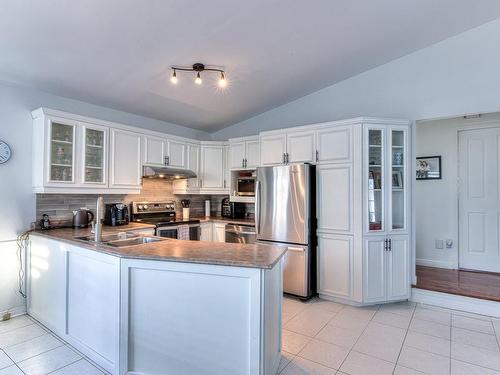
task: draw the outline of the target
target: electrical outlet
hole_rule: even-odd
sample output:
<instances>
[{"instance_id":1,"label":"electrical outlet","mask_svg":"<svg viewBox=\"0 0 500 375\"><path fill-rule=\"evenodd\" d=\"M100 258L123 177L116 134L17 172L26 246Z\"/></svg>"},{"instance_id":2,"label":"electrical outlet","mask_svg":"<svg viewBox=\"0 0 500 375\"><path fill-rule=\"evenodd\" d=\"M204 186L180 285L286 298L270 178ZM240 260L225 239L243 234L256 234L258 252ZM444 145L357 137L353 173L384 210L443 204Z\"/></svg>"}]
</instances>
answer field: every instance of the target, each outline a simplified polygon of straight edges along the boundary
<instances>
[{"instance_id":1,"label":"electrical outlet","mask_svg":"<svg viewBox=\"0 0 500 375\"><path fill-rule=\"evenodd\" d=\"M11 313L9 312L5 312L7 313L4 313L2 317L2 321L6 321L11 319Z\"/></svg>"},{"instance_id":2,"label":"electrical outlet","mask_svg":"<svg viewBox=\"0 0 500 375\"><path fill-rule=\"evenodd\" d=\"M447 249L451 249L453 246L453 240L451 239L446 239L446 247Z\"/></svg>"},{"instance_id":3,"label":"electrical outlet","mask_svg":"<svg viewBox=\"0 0 500 375\"><path fill-rule=\"evenodd\" d=\"M435 240L435 248L438 249L443 249L444 247L444 241L442 240Z\"/></svg>"}]
</instances>

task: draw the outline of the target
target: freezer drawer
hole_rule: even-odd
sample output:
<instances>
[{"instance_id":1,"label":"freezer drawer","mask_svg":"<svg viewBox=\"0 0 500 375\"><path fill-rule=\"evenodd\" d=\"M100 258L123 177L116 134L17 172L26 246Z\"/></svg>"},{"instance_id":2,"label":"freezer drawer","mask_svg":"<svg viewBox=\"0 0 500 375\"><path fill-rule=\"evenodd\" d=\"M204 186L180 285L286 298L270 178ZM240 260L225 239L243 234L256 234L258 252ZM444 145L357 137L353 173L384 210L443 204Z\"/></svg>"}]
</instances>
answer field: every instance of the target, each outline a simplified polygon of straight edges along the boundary
<instances>
[{"instance_id":1,"label":"freezer drawer","mask_svg":"<svg viewBox=\"0 0 500 375\"><path fill-rule=\"evenodd\" d=\"M311 269L310 265L311 261L311 255L309 246L285 244L265 241L256 241L259 243L277 246L282 246L287 248L287 252L283 258L283 289L284 293L291 294L303 298L309 298L311 295Z\"/></svg>"}]
</instances>

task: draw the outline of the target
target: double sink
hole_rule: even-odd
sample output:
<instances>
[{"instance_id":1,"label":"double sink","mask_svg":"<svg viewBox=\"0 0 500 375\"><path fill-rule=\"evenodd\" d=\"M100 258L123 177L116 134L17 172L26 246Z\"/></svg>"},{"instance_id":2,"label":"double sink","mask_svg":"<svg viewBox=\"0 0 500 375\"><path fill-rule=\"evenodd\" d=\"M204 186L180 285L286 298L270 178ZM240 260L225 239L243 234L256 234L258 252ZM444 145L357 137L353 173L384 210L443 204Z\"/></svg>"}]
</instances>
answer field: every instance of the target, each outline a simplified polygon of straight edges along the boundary
<instances>
[{"instance_id":1,"label":"double sink","mask_svg":"<svg viewBox=\"0 0 500 375\"><path fill-rule=\"evenodd\" d=\"M166 240L166 238L157 237L143 236L134 233L126 232L121 233L108 235L103 235L101 240L99 243L110 246L119 247L133 246L146 244L153 243ZM96 243L94 236L84 236L82 237L75 237L75 239L85 241L92 242Z\"/></svg>"}]
</instances>

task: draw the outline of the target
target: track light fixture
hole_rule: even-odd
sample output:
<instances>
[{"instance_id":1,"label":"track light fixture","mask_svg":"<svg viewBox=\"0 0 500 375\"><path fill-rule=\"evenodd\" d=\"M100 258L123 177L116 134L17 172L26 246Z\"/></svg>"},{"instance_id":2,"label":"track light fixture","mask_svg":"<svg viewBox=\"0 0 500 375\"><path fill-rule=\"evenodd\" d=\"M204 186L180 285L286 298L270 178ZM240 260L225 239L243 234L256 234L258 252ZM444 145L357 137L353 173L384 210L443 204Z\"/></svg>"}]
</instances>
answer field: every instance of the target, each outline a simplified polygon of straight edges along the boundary
<instances>
[{"instance_id":1,"label":"track light fixture","mask_svg":"<svg viewBox=\"0 0 500 375\"><path fill-rule=\"evenodd\" d=\"M212 72L220 72L220 77L218 81L218 86L221 88L225 88L227 85L227 81L225 76L225 72L221 69L213 68L207 68L204 64L200 63L195 63L192 67L188 68L184 67L172 66L173 73L171 79L170 78L171 83L175 84L179 83L178 82L176 71L188 71L197 73L196 77L194 81L196 85L201 85L203 81L201 77L201 72L207 71Z\"/></svg>"}]
</instances>

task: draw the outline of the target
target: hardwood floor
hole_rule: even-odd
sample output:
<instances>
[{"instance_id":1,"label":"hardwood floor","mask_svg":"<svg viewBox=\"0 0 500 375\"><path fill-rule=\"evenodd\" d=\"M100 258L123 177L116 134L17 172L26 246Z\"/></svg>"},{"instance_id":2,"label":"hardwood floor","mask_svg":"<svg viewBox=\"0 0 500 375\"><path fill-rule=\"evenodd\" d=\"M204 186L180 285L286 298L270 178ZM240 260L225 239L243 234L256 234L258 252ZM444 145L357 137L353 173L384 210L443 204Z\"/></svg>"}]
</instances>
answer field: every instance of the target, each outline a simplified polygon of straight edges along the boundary
<instances>
[{"instance_id":1,"label":"hardwood floor","mask_svg":"<svg viewBox=\"0 0 500 375\"><path fill-rule=\"evenodd\" d=\"M500 302L500 274L444 269L424 266L417 266L416 275L417 273L417 283L415 287L422 289L459 295Z\"/></svg>"}]
</instances>

